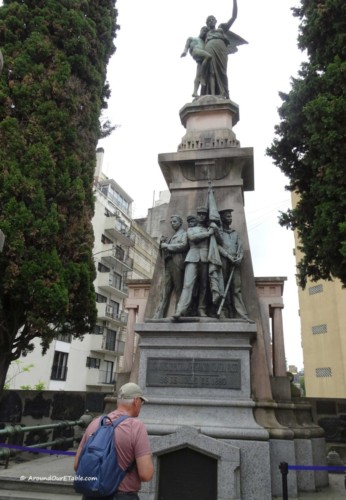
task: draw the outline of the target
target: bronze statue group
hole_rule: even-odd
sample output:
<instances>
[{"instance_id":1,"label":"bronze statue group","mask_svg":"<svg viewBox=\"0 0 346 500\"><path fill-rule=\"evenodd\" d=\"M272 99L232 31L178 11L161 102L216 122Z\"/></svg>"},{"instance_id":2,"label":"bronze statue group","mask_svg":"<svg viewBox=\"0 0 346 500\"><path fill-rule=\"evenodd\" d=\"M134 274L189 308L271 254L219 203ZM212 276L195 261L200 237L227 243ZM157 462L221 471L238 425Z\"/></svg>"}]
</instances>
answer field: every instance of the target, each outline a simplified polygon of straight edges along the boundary
<instances>
[{"instance_id":1,"label":"bronze statue group","mask_svg":"<svg viewBox=\"0 0 346 500\"><path fill-rule=\"evenodd\" d=\"M233 0L233 11L232 16L226 23L222 23L216 28L217 20L213 15L207 17L206 25L202 27L197 37L189 37L186 42L184 50L180 57L185 57L188 51L197 64L196 76L194 82L193 97L198 98L198 90L200 86L200 95L214 95L229 99L229 92L227 70L228 55L236 52L238 45L248 43L242 38L229 30L237 17L237 0Z\"/></svg>"},{"instance_id":2,"label":"bronze statue group","mask_svg":"<svg viewBox=\"0 0 346 500\"><path fill-rule=\"evenodd\" d=\"M171 316L172 321L177 321L187 317L192 317L226 319L236 319L251 321L248 316L242 295L240 266L243 259L243 247L237 231L231 228L233 209L227 208L218 213L211 188L208 189L208 206L197 208L196 213L186 216L187 230L183 229L183 218L179 215L172 215L170 221L174 234L171 238L162 237L160 245L161 253L164 264L164 275L161 293L160 301L153 318L159 319L167 316L174 291L176 302L175 312Z\"/></svg>"}]
</instances>

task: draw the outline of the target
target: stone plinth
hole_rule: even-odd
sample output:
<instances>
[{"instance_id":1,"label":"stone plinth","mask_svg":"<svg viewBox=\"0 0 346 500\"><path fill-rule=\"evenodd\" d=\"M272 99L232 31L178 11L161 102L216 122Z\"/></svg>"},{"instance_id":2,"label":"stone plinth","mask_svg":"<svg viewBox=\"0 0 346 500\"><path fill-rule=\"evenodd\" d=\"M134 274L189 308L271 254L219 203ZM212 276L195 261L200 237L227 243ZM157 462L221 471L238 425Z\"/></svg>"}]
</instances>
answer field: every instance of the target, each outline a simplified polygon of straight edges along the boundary
<instances>
[{"instance_id":1,"label":"stone plinth","mask_svg":"<svg viewBox=\"0 0 346 500\"><path fill-rule=\"evenodd\" d=\"M186 129L186 133L181 143L178 148L179 151L188 150L239 147L240 144L231 128L239 121L239 110L238 105L229 100L214 96L204 96L191 103L187 104L181 109L180 114L181 121Z\"/></svg>"},{"instance_id":2,"label":"stone plinth","mask_svg":"<svg viewBox=\"0 0 346 500\"><path fill-rule=\"evenodd\" d=\"M218 500L233 498L254 498L255 489L261 487L261 500L271 499L269 436L268 432L255 422L253 411L255 404L251 397L250 366L251 343L256 336L257 330L256 324L241 321L229 320L217 322L205 319L199 321L191 319L185 322L151 321L136 326L136 330L140 335L140 359L139 382L150 402L142 408L141 418L145 423L151 437L156 462L160 461L160 456L173 450L191 447L218 460ZM155 479L142 494L144 500L154 499L153 493L158 488ZM256 488L253 480L256 474Z\"/></svg>"}]
</instances>

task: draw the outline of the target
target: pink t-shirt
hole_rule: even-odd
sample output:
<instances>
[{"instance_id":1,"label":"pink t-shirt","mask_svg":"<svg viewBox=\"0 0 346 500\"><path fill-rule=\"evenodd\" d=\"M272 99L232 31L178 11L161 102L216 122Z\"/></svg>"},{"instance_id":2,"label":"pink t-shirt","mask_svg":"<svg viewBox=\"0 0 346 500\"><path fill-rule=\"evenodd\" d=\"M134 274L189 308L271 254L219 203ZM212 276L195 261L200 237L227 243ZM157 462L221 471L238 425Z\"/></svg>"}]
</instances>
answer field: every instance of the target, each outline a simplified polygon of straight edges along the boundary
<instances>
[{"instance_id":1,"label":"pink t-shirt","mask_svg":"<svg viewBox=\"0 0 346 500\"><path fill-rule=\"evenodd\" d=\"M120 467L124 470L137 458L146 455L151 455L151 449L147 431L143 423L137 418L128 418L119 424L115 431L115 443L118 456L118 460ZM136 492L140 490L141 486L141 482L138 473L136 464L125 476L119 487L119 491L124 492ZM85 432L81 441L78 449L82 448L87 440L97 429L102 417L98 417L90 423ZM116 420L119 417L127 413L123 410L116 410L108 414L112 421Z\"/></svg>"}]
</instances>

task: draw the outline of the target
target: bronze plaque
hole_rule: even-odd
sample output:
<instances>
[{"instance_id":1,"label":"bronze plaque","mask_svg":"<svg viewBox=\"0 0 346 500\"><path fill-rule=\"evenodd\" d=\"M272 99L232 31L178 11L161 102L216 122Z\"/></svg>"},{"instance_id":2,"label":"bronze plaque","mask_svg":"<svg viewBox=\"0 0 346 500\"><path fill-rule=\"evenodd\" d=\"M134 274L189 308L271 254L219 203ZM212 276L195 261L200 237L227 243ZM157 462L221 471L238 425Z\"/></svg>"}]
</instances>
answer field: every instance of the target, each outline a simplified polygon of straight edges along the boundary
<instances>
[{"instance_id":1,"label":"bronze plaque","mask_svg":"<svg viewBox=\"0 0 346 500\"><path fill-rule=\"evenodd\" d=\"M189 448L185 448L159 456L159 483L158 500L217 500L217 460Z\"/></svg>"},{"instance_id":2,"label":"bronze plaque","mask_svg":"<svg viewBox=\"0 0 346 500\"><path fill-rule=\"evenodd\" d=\"M148 358L147 364L146 385L156 387L208 388L217 389L241 389L241 363L239 359L221 359L179 358Z\"/></svg>"}]
</instances>

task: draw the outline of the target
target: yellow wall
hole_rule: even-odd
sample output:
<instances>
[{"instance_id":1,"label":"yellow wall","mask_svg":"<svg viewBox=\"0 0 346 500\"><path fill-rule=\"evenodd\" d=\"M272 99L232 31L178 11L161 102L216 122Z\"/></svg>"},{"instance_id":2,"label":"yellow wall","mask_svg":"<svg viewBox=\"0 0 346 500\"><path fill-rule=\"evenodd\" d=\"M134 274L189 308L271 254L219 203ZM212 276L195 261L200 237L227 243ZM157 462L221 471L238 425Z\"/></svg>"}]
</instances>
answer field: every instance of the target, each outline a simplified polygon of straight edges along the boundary
<instances>
[{"instance_id":1,"label":"yellow wall","mask_svg":"<svg viewBox=\"0 0 346 500\"><path fill-rule=\"evenodd\" d=\"M343 289L339 280L330 281L308 282L304 291L299 288L299 299L301 326L301 331L304 365L306 397L346 398L346 289ZM296 237L296 259L298 263L301 255L297 248L298 241ZM294 206L297 197L292 196Z\"/></svg>"},{"instance_id":2,"label":"yellow wall","mask_svg":"<svg viewBox=\"0 0 346 500\"><path fill-rule=\"evenodd\" d=\"M323 397L344 398L346 394L346 291L342 287L339 281L331 282L321 281L316 283L309 283L304 291L300 290L299 295L300 310L306 393L307 397ZM313 293L319 285L318 293Z\"/></svg>"}]
</instances>

